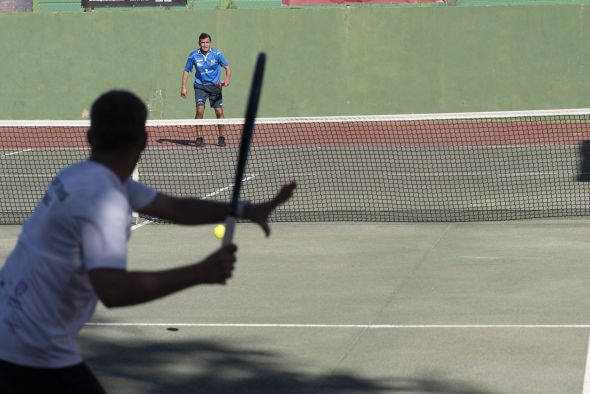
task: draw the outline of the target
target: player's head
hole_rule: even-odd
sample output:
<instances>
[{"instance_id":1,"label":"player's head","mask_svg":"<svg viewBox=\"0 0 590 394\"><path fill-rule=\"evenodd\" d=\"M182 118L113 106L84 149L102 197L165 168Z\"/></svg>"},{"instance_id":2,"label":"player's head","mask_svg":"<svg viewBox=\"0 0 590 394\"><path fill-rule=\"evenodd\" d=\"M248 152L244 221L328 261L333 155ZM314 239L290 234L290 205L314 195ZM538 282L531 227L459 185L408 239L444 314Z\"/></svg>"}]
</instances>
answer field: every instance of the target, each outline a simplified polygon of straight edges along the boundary
<instances>
[{"instance_id":1,"label":"player's head","mask_svg":"<svg viewBox=\"0 0 590 394\"><path fill-rule=\"evenodd\" d=\"M204 52L208 52L210 48L211 42L212 41L211 36L207 33L201 33L199 36L199 45L200 49Z\"/></svg>"},{"instance_id":2,"label":"player's head","mask_svg":"<svg viewBox=\"0 0 590 394\"><path fill-rule=\"evenodd\" d=\"M93 151L98 152L104 152L127 151L136 146L144 147L147 137L145 126L147 115L147 109L144 103L134 94L127 91L114 90L103 94L93 103L91 110L91 124L88 134L88 138Z\"/></svg>"}]
</instances>

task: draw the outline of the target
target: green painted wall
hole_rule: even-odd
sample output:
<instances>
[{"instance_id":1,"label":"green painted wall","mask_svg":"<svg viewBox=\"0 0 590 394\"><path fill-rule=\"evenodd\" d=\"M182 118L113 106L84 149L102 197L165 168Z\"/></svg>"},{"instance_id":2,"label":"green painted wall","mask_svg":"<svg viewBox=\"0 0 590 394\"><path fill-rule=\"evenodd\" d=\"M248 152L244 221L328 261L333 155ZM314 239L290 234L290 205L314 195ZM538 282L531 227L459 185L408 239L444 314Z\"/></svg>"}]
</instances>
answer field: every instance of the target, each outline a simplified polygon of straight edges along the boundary
<instances>
[{"instance_id":1,"label":"green painted wall","mask_svg":"<svg viewBox=\"0 0 590 394\"><path fill-rule=\"evenodd\" d=\"M215 45L224 51L234 69L233 83L225 92L226 116L242 117L256 52L263 50L268 53L267 71L260 112L265 117L474 111L590 107L590 83L587 77L590 60L590 5L545 6L467 7L240 10L171 12L48 14L0 14L0 119L83 119L96 94L112 88L126 88L137 92L150 106L152 118L191 118L194 112L194 100L179 98L181 74L186 57L195 46L197 34L204 30L212 34Z\"/></svg>"},{"instance_id":2,"label":"green painted wall","mask_svg":"<svg viewBox=\"0 0 590 394\"><path fill-rule=\"evenodd\" d=\"M451 6L474 6L535 5L560 4L590 4L590 0L448 0L444 3L360 3L349 5L351 7L428 7ZM172 7L171 10L185 10L185 8L197 10L206 10L231 8L238 9L255 9L284 8L280 0L187 0L187 7ZM33 0L33 6L34 12L82 12L81 0ZM150 9L139 7L131 8L121 7L115 7L111 8L97 8L95 12L136 12ZM340 8L345 6L336 4L331 6L293 6L290 8L320 8L333 7Z\"/></svg>"}]
</instances>

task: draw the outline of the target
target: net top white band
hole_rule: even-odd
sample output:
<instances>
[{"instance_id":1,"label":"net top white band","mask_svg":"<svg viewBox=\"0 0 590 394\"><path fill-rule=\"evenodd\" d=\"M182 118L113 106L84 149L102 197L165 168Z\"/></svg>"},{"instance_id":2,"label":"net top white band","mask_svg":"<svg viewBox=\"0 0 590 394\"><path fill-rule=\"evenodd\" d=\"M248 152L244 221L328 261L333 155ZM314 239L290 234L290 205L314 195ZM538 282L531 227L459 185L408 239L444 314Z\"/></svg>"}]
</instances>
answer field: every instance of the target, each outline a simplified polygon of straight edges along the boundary
<instances>
[{"instance_id":1,"label":"net top white band","mask_svg":"<svg viewBox=\"0 0 590 394\"><path fill-rule=\"evenodd\" d=\"M398 122L419 121L456 120L495 119L502 119L536 117L590 116L590 107L580 109L542 110L518 111L484 112L416 114L392 115L337 116L297 117L257 118L255 124L315 123L373 122L398 121ZM0 127L90 127L90 120L0 120ZM229 125L241 125L245 122L243 118L233 118L229 119L181 119L147 120L147 127L167 126L216 125L220 124Z\"/></svg>"}]
</instances>

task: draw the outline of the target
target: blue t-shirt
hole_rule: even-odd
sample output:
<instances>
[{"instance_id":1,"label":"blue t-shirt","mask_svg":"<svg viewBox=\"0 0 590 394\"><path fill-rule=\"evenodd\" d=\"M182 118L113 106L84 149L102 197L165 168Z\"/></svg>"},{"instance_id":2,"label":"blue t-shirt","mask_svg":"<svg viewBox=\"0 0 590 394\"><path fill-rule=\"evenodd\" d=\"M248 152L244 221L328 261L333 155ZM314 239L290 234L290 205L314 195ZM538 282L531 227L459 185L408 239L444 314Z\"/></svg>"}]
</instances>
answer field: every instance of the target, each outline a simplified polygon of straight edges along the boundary
<instances>
[{"instance_id":1,"label":"blue t-shirt","mask_svg":"<svg viewBox=\"0 0 590 394\"><path fill-rule=\"evenodd\" d=\"M220 67L227 67L229 64L221 52L215 48L211 48L207 54L202 54L200 48L190 53L184 68L185 72L192 72L193 68L196 69L194 83L202 85L212 85L220 82Z\"/></svg>"}]
</instances>

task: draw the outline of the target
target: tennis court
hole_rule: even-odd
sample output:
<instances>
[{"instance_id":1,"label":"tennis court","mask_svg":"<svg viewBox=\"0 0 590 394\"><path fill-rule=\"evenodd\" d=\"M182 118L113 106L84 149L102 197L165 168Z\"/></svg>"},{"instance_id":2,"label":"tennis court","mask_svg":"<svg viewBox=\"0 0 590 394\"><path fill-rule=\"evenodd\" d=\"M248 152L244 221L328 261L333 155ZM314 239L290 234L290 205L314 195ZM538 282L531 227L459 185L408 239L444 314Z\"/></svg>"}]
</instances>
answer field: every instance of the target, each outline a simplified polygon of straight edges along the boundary
<instances>
[{"instance_id":1,"label":"tennis court","mask_svg":"<svg viewBox=\"0 0 590 394\"><path fill-rule=\"evenodd\" d=\"M280 133L263 123L257 132L243 184L245 198L264 200L283 183L293 179L299 184L295 197L273 216L271 239L265 239L261 230L251 224L239 223L236 240L240 249L236 277L225 287L199 287L141 306L110 310L101 307L79 337L84 356L109 392L142 393L475 393L590 393L590 372L587 367L590 333L587 284L588 184L576 181L580 170L579 143L587 138L586 114L559 122L518 114L505 121L496 118L486 121L453 120L454 130L435 120L436 127L417 127L411 132L361 133L347 122L337 130L330 124ZM135 177L169 193L225 200L230 196L240 128L227 125L228 148L195 148L193 123L165 131L154 128ZM34 133L2 129L10 138L1 139L3 223L24 219L57 169L86 157L84 127L77 125L65 131L51 126ZM158 224L141 217L130 240L130 269L154 270L199 260L219 246L210 226L193 228ZM20 225L0 225L0 258L4 258L14 244ZM317 138L318 130L331 131Z\"/></svg>"},{"instance_id":2,"label":"tennis court","mask_svg":"<svg viewBox=\"0 0 590 394\"><path fill-rule=\"evenodd\" d=\"M272 214L270 239L253 224L238 222L235 240L239 247L236 272L227 285L195 287L147 304L107 310L102 304L78 337L82 354L108 393L401 394L590 394L589 227L590 209L590 109L572 110L437 114L417 113L588 107L587 49L590 0L448 0L434 6L343 3L328 7L269 5L269 1L191 0L175 10L159 1L127 1L127 5L156 3L159 9L92 10L87 0L36 0L28 15L0 15L4 39L0 131L0 266L13 247L22 225L59 169L88 156L86 132L92 100L105 89L132 89L146 104L150 114L148 143L133 177L166 193L222 201L230 200L243 125L240 119L224 119L226 147L216 147L218 122L175 119L194 115L194 101L179 98L180 69L201 31L211 33L216 46L227 55L235 74L223 102L228 118L242 115L254 53L265 50L270 58L260 115L297 118L259 118L242 188L242 198L261 202L291 179L298 183L294 197ZM220 246L211 226L191 227L163 224L150 217L135 217L129 244L130 270L160 270L199 261ZM194 141L198 127L204 128L205 147L197 147Z\"/></svg>"},{"instance_id":3,"label":"tennis court","mask_svg":"<svg viewBox=\"0 0 590 394\"><path fill-rule=\"evenodd\" d=\"M590 232L586 218L476 223L274 223L271 239L266 239L254 225L238 225L239 261L235 276L227 286L196 288L146 305L116 310L98 309L92 324L82 331L81 348L109 392L142 393L283 393L586 393L589 327L587 242ZM130 267L134 269L157 269L201 258L218 245L211 229L148 224L134 230L130 244ZM19 226L2 226L0 258L5 256L15 239Z\"/></svg>"}]
</instances>

